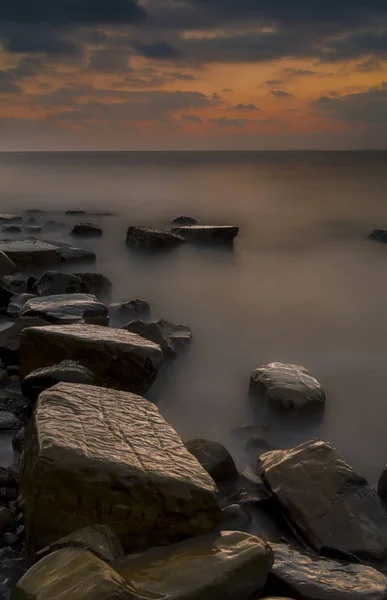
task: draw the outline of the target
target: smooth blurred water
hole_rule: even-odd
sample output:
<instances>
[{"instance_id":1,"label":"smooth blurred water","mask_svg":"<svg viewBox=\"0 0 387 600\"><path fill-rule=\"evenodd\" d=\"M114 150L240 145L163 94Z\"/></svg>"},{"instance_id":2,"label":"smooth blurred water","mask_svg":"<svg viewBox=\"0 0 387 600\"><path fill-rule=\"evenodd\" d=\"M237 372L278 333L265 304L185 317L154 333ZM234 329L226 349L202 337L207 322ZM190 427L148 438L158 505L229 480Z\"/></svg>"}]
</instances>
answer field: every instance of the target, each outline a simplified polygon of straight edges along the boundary
<instances>
[{"instance_id":1,"label":"smooth blurred water","mask_svg":"<svg viewBox=\"0 0 387 600\"><path fill-rule=\"evenodd\" d=\"M271 422L269 436L286 446L317 435L333 443L349 462L374 483L387 459L387 247L365 239L371 229L387 227L387 152L327 153L147 153L44 153L0 154L0 212L13 212L31 208L49 210L47 217L66 222L65 235L47 234L46 239L66 239L72 224L85 218L63 216L65 209L117 210L118 216L90 218L104 227L103 239L77 241L78 245L96 250L98 261L91 269L105 273L113 281L115 301L143 297L151 303L155 319L161 317L191 326L195 339L190 353L175 363L149 393L184 439L199 435L224 441L243 467L243 445L230 433L233 428L256 422L246 393L252 369L273 360L303 364L319 379L328 394L325 415L320 423L294 419L289 423ZM142 255L125 247L126 228L134 224L166 225L178 215L194 216L202 223L235 224L241 228L233 249L183 247L164 255Z\"/></svg>"}]
</instances>

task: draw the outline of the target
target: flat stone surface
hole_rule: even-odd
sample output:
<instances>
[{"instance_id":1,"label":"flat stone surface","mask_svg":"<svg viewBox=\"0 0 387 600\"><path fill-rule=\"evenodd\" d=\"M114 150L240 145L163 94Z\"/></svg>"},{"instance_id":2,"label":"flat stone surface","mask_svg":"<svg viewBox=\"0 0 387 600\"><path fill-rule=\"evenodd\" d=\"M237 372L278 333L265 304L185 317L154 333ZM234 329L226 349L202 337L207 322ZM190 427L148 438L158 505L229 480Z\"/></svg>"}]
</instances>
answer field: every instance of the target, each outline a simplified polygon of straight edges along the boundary
<instances>
[{"instance_id":1,"label":"flat stone surface","mask_svg":"<svg viewBox=\"0 0 387 600\"><path fill-rule=\"evenodd\" d=\"M319 407L323 407L325 403L325 394L323 388L316 379L312 377L304 367L297 365L279 363L275 362L256 369L251 376L250 385L250 393L253 395L259 395L264 400L269 400L273 405L286 410L297 410L315 405Z\"/></svg>"},{"instance_id":2,"label":"flat stone surface","mask_svg":"<svg viewBox=\"0 0 387 600\"><path fill-rule=\"evenodd\" d=\"M271 571L269 586L277 587L276 593L285 593L296 598L305 598L309 600L385 600L387 596L387 578L380 572L366 565L352 564L347 564L309 554L302 554L295 548L282 544L270 544L274 554L274 564Z\"/></svg>"},{"instance_id":3,"label":"flat stone surface","mask_svg":"<svg viewBox=\"0 0 387 600\"><path fill-rule=\"evenodd\" d=\"M313 440L288 450L277 450L261 455L261 476L264 482L280 502L287 516L300 531L316 551L320 552L325 549L346 552L363 558L382 559L387 555L387 513L378 496L365 479L357 474L343 459L331 445L319 440Z\"/></svg>"},{"instance_id":4,"label":"flat stone surface","mask_svg":"<svg viewBox=\"0 0 387 600\"><path fill-rule=\"evenodd\" d=\"M128 228L126 242L126 244L137 249L160 250L174 248L184 242L184 239L180 236L170 231L152 227L138 226L133 226Z\"/></svg>"},{"instance_id":5,"label":"flat stone surface","mask_svg":"<svg viewBox=\"0 0 387 600\"><path fill-rule=\"evenodd\" d=\"M0 360L7 366L14 365L18 365L20 357L19 355L20 341L22 330L28 327L41 326L49 325L49 322L43 319L35 317L22 317L24 318L19 318L8 328L0 332Z\"/></svg>"},{"instance_id":6,"label":"flat stone surface","mask_svg":"<svg viewBox=\"0 0 387 600\"><path fill-rule=\"evenodd\" d=\"M239 233L239 228L235 226L222 226L191 225L187 226L172 228L172 232L180 236L187 241L192 242L232 242Z\"/></svg>"},{"instance_id":7,"label":"flat stone surface","mask_svg":"<svg viewBox=\"0 0 387 600\"><path fill-rule=\"evenodd\" d=\"M91 325L68 325L62 326L37 327L23 331L21 343L21 357L20 374L22 378L37 369L59 363L67 359L74 360L89 368L105 382L106 387L111 387L139 393L145 393L153 383L163 362L163 354L159 346L137 335L123 330Z\"/></svg>"},{"instance_id":8,"label":"flat stone surface","mask_svg":"<svg viewBox=\"0 0 387 600\"><path fill-rule=\"evenodd\" d=\"M86 323L108 325L108 311L107 306L97 301L96 297L90 294L60 294L35 298L26 302L21 313L22 317L26 316L31 317L40 317L54 323L72 323L82 321Z\"/></svg>"},{"instance_id":9,"label":"flat stone surface","mask_svg":"<svg viewBox=\"0 0 387 600\"><path fill-rule=\"evenodd\" d=\"M0 277L2 277L6 275L10 275L15 274L17 270L16 266L13 262L4 252L0 252Z\"/></svg>"},{"instance_id":10,"label":"flat stone surface","mask_svg":"<svg viewBox=\"0 0 387 600\"><path fill-rule=\"evenodd\" d=\"M31 240L15 241L0 241L0 252L4 252L13 262L17 267L21 268L59 263L61 259L61 255L59 249L52 245L42 241Z\"/></svg>"},{"instance_id":11,"label":"flat stone surface","mask_svg":"<svg viewBox=\"0 0 387 600\"><path fill-rule=\"evenodd\" d=\"M70 263L75 262L96 262L96 257L95 253L89 250L78 248L66 243L57 241L53 241L51 242L46 242L56 247L60 251L61 259L64 262Z\"/></svg>"},{"instance_id":12,"label":"flat stone surface","mask_svg":"<svg viewBox=\"0 0 387 600\"><path fill-rule=\"evenodd\" d=\"M62 383L40 394L27 435L20 476L20 492L26 500L25 521L28 552L33 552L76 530L94 523L108 524L119 535L126 549L136 549L171 543L180 539L205 533L213 529L220 515L215 484L193 456L188 453L176 432L165 422L156 406L140 396L91 386Z\"/></svg>"}]
</instances>

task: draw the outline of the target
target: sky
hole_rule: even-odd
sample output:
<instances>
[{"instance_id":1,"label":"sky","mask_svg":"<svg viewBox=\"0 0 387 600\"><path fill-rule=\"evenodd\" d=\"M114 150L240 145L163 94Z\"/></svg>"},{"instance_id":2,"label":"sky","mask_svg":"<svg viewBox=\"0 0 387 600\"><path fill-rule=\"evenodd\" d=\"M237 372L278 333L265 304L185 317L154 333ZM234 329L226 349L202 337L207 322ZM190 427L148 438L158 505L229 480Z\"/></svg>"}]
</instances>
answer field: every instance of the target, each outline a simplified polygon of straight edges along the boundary
<instances>
[{"instance_id":1,"label":"sky","mask_svg":"<svg viewBox=\"0 0 387 600\"><path fill-rule=\"evenodd\" d=\"M387 149L387 0L0 0L0 150L198 150Z\"/></svg>"}]
</instances>

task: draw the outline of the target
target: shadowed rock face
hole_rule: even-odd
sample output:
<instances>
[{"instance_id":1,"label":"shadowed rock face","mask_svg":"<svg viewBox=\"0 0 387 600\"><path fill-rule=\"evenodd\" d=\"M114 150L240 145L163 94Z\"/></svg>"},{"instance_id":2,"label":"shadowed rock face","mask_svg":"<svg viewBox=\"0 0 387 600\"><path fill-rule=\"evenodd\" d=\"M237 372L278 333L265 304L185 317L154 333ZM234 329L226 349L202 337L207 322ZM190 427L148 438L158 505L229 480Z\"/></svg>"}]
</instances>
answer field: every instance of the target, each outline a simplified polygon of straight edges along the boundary
<instances>
[{"instance_id":1,"label":"shadowed rock face","mask_svg":"<svg viewBox=\"0 0 387 600\"><path fill-rule=\"evenodd\" d=\"M187 226L197 225L199 222L195 219L191 217L184 216L180 216L172 221L171 223L174 225Z\"/></svg>"},{"instance_id":2,"label":"shadowed rock face","mask_svg":"<svg viewBox=\"0 0 387 600\"><path fill-rule=\"evenodd\" d=\"M47 243L52 245L58 248L61 257L61 261L66 263L79 262L96 262L96 257L95 253L89 250L81 249L65 243L56 241L48 241Z\"/></svg>"},{"instance_id":3,"label":"shadowed rock face","mask_svg":"<svg viewBox=\"0 0 387 600\"><path fill-rule=\"evenodd\" d=\"M102 274L96 273L75 273L74 275L80 279L82 284L82 291L85 293L94 294L99 300L108 301L110 300L112 293L112 283L107 277Z\"/></svg>"},{"instance_id":4,"label":"shadowed rock face","mask_svg":"<svg viewBox=\"0 0 387 600\"><path fill-rule=\"evenodd\" d=\"M325 549L332 551L349 553L364 558L383 559L387 554L387 514L378 496L365 479L357 474L342 458L330 444L318 440L307 442L289 450L277 450L261 455L261 476L264 482L278 499L288 517L304 536L315 550L319 552Z\"/></svg>"},{"instance_id":5,"label":"shadowed rock face","mask_svg":"<svg viewBox=\"0 0 387 600\"><path fill-rule=\"evenodd\" d=\"M234 226L217 226L195 225L190 225L188 226L183 226L175 228L172 228L172 232L180 236L187 241L201 243L211 243L232 242L239 233L239 228Z\"/></svg>"},{"instance_id":6,"label":"shadowed rock face","mask_svg":"<svg viewBox=\"0 0 387 600\"><path fill-rule=\"evenodd\" d=\"M22 384L22 392L24 396L33 402L36 401L41 392L61 382L95 385L101 384L103 382L98 382L98 378L87 368L74 361L66 360L58 364L49 367L45 367L32 372L23 379Z\"/></svg>"},{"instance_id":7,"label":"shadowed rock face","mask_svg":"<svg viewBox=\"0 0 387 600\"><path fill-rule=\"evenodd\" d=\"M4 252L0 252L0 277L6 276L7 275L11 275L15 273L17 269L16 270L16 265L12 262Z\"/></svg>"},{"instance_id":8,"label":"shadowed rock face","mask_svg":"<svg viewBox=\"0 0 387 600\"><path fill-rule=\"evenodd\" d=\"M189 441L185 444L188 451L195 456L203 467L217 483L238 478L239 474L233 459L228 451L221 443L214 441L202 439L194 439Z\"/></svg>"},{"instance_id":9,"label":"shadowed rock face","mask_svg":"<svg viewBox=\"0 0 387 600\"><path fill-rule=\"evenodd\" d=\"M119 558L110 564L128 582L151 593L161 595L169 600L249 600L258 596L263 589L273 560L271 551L265 542L258 538L241 532L232 531L218 534L202 536L163 548L153 548L144 553Z\"/></svg>"},{"instance_id":10,"label":"shadowed rock face","mask_svg":"<svg viewBox=\"0 0 387 600\"><path fill-rule=\"evenodd\" d=\"M75 225L70 233L74 236L97 237L102 236L103 232L102 228L98 225L90 223L80 223Z\"/></svg>"},{"instance_id":11,"label":"shadowed rock face","mask_svg":"<svg viewBox=\"0 0 387 600\"><path fill-rule=\"evenodd\" d=\"M24 240L20 241L7 242L1 241L0 244L0 252L4 252L13 262L16 266L21 268L59 263L61 260L61 254L58 248L45 242L34 240Z\"/></svg>"},{"instance_id":12,"label":"shadowed rock face","mask_svg":"<svg viewBox=\"0 0 387 600\"><path fill-rule=\"evenodd\" d=\"M160 327L157 323L145 323L141 320L131 322L124 326L123 329L137 334L145 338L158 344L161 348L165 358L173 358L176 354L175 350L169 338L165 335Z\"/></svg>"},{"instance_id":13,"label":"shadowed rock face","mask_svg":"<svg viewBox=\"0 0 387 600\"><path fill-rule=\"evenodd\" d=\"M69 274L56 271L46 271L35 283L32 288L35 294L39 296L47 296L61 294L70 294L81 293L83 292L81 279L76 276Z\"/></svg>"},{"instance_id":14,"label":"shadowed rock face","mask_svg":"<svg viewBox=\"0 0 387 600\"><path fill-rule=\"evenodd\" d=\"M25 328L30 327L49 325L49 322L37 317L24 317L16 320L14 324L5 330L0 332L0 361L4 363L6 366L19 364L19 353L21 333Z\"/></svg>"},{"instance_id":15,"label":"shadowed rock face","mask_svg":"<svg viewBox=\"0 0 387 600\"><path fill-rule=\"evenodd\" d=\"M20 352L21 357L20 374L22 378L37 369L59 363L67 359L75 360L89 369L109 387L140 393L145 393L152 385L163 362L163 354L159 346L137 335L124 330L90 325L72 325L58 326L38 327L27 329L22 333Z\"/></svg>"},{"instance_id":16,"label":"shadowed rock face","mask_svg":"<svg viewBox=\"0 0 387 600\"><path fill-rule=\"evenodd\" d=\"M38 557L40 558L61 549L75 547L86 549L93 553L101 559L108 562L118 558L124 555L124 551L120 540L114 531L108 525L93 525L76 531L54 542L49 546L39 552Z\"/></svg>"},{"instance_id":17,"label":"shadowed rock face","mask_svg":"<svg viewBox=\"0 0 387 600\"><path fill-rule=\"evenodd\" d=\"M33 553L65 535L93 523L107 524L118 533L126 549L135 549L167 544L211 531L220 517L215 484L193 456L188 453L176 432L164 420L155 405L139 396L90 386L61 383L41 394L28 429L20 476L20 492L26 500L25 520L28 552Z\"/></svg>"},{"instance_id":18,"label":"shadowed rock face","mask_svg":"<svg viewBox=\"0 0 387 600\"><path fill-rule=\"evenodd\" d=\"M126 244L137 249L158 250L174 248L184 242L184 239L180 236L170 231L159 229L153 227L137 226L128 227L126 242Z\"/></svg>"},{"instance_id":19,"label":"shadowed rock face","mask_svg":"<svg viewBox=\"0 0 387 600\"><path fill-rule=\"evenodd\" d=\"M43 318L54 323L73 323L79 321L92 324L108 325L108 310L105 305L97 301L96 297L90 294L75 294L60 294L35 298L27 301L21 313L21 316L35 316Z\"/></svg>"},{"instance_id":20,"label":"shadowed rock face","mask_svg":"<svg viewBox=\"0 0 387 600\"><path fill-rule=\"evenodd\" d=\"M274 562L269 580L269 588L274 589L276 593L285 593L298 598L306 598L310 600L385 600L387 593L387 579L383 574L368 566L355 564L345 564L310 554L302 554L292 547L282 544L271 544L274 555Z\"/></svg>"}]
</instances>

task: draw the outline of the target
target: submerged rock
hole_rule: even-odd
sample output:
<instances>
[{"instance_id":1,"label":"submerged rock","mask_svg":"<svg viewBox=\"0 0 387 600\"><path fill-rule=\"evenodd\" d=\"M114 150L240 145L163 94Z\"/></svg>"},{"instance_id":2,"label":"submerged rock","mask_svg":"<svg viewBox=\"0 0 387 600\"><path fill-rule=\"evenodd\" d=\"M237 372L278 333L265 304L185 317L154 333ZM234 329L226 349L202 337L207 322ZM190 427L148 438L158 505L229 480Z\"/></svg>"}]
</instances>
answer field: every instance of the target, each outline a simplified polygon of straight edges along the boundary
<instances>
[{"instance_id":1,"label":"submerged rock","mask_svg":"<svg viewBox=\"0 0 387 600\"><path fill-rule=\"evenodd\" d=\"M134 248L150 250L160 250L173 248L184 242L184 239L180 236L172 232L165 230L152 227L138 226L133 226L128 228L126 240L126 244Z\"/></svg>"},{"instance_id":2,"label":"submerged rock","mask_svg":"<svg viewBox=\"0 0 387 600\"><path fill-rule=\"evenodd\" d=\"M373 231L368 235L369 239L383 243L387 243L387 231L385 230L378 229Z\"/></svg>"},{"instance_id":3,"label":"submerged rock","mask_svg":"<svg viewBox=\"0 0 387 600\"><path fill-rule=\"evenodd\" d=\"M172 344L176 353L185 348L192 342L192 332L190 328L186 326L182 325L176 325L168 321L161 319L157 323L165 335L168 337Z\"/></svg>"},{"instance_id":4,"label":"submerged rock","mask_svg":"<svg viewBox=\"0 0 387 600\"><path fill-rule=\"evenodd\" d=\"M231 456L225 447L221 443L204 439L194 439L187 442L185 445L188 451L199 461L202 466L217 483L238 478L239 474L235 464Z\"/></svg>"},{"instance_id":5,"label":"submerged rock","mask_svg":"<svg viewBox=\"0 0 387 600\"><path fill-rule=\"evenodd\" d=\"M111 282L105 275L98 273L92 273L86 272L84 273L75 273L74 276L78 277L81 281L82 287L82 291L85 293L94 294L99 300L108 301L110 300L112 293L112 289L113 287Z\"/></svg>"},{"instance_id":6,"label":"submerged rock","mask_svg":"<svg viewBox=\"0 0 387 600\"><path fill-rule=\"evenodd\" d=\"M286 410L297 410L314 405L321 407L325 405L325 394L321 386L317 380L310 375L308 371L304 367L297 365L279 363L275 362L264 366L255 370L251 376L250 385L250 394L261 396L263 400L269 400L273 405Z\"/></svg>"},{"instance_id":7,"label":"submerged rock","mask_svg":"<svg viewBox=\"0 0 387 600\"><path fill-rule=\"evenodd\" d=\"M15 297L27 292L28 288L28 278L22 275L17 274L13 275L8 275L1 278L0 283L0 309L3 313L7 313L8 309L10 303Z\"/></svg>"},{"instance_id":8,"label":"submerged rock","mask_svg":"<svg viewBox=\"0 0 387 600\"><path fill-rule=\"evenodd\" d=\"M49 322L43 319L35 317L24 317L16 320L12 326L0 332L0 360L7 366L19 364L19 358L20 339L22 331L27 327L44 326L49 324Z\"/></svg>"},{"instance_id":9,"label":"submerged rock","mask_svg":"<svg viewBox=\"0 0 387 600\"><path fill-rule=\"evenodd\" d=\"M151 318L151 309L149 304L147 301L140 299L135 299L137 300L128 301L111 305L110 307L113 311L112 317L117 321L123 322L124 321L128 322L140 320L146 321Z\"/></svg>"},{"instance_id":10,"label":"submerged rock","mask_svg":"<svg viewBox=\"0 0 387 600\"><path fill-rule=\"evenodd\" d=\"M72 235L76 235L90 237L102 236L103 232L102 228L98 225L90 223L80 223L75 225L70 233Z\"/></svg>"},{"instance_id":11,"label":"submerged rock","mask_svg":"<svg viewBox=\"0 0 387 600\"><path fill-rule=\"evenodd\" d=\"M60 253L61 261L66 263L79 262L96 262L96 257L95 253L89 250L82 249L78 248L66 243L57 241L51 242L45 242L53 245L57 248Z\"/></svg>"},{"instance_id":12,"label":"submerged rock","mask_svg":"<svg viewBox=\"0 0 387 600\"><path fill-rule=\"evenodd\" d=\"M198 221L195 219L191 217L184 216L180 216L180 217L174 219L171 223L175 225L187 226L198 225Z\"/></svg>"},{"instance_id":13,"label":"submerged rock","mask_svg":"<svg viewBox=\"0 0 387 600\"><path fill-rule=\"evenodd\" d=\"M22 378L37 369L59 363L67 359L74 360L91 369L97 376L103 380L106 386L144 394L153 383L163 362L163 354L159 346L137 335L123 330L91 325L67 325L63 326L35 327L23 331L21 342L21 355L20 374Z\"/></svg>"},{"instance_id":14,"label":"submerged rock","mask_svg":"<svg viewBox=\"0 0 387 600\"><path fill-rule=\"evenodd\" d=\"M39 559L40 558L61 549L74 547L83 548L93 553L103 561L110 562L124 555L124 550L120 540L116 533L108 525L92 525L71 533L67 536L55 541L47 547L38 552Z\"/></svg>"},{"instance_id":15,"label":"submerged rock","mask_svg":"<svg viewBox=\"0 0 387 600\"><path fill-rule=\"evenodd\" d=\"M137 395L90 386L61 383L41 394L36 405L33 418L27 431L26 448L23 456L20 477L20 492L26 500L25 521L28 551L32 553L52 543L57 539L91 523L107 524L118 534L126 549L135 549L170 543L186 537L205 533L213 529L220 515L215 484L204 470L185 448L178 435L164 420L154 404Z\"/></svg>"},{"instance_id":16,"label":"submerged rock","mask_svg":"<svg viewBox=\"0 0 387 600\"><path fill-rule=\"evenodd\" d=\"M9 258L4 252L0 252L0 277L2 278L3 276L15 274L17 270L16 265Z\"/></svg>"},{"instance_id":17,"label":"submerged rock","mask_svg":"<svg viewBox=\"0 0 387 600\"><path fill-rule=\"evenodd\" d=\"M36 298L35 294L24 293L13 297L10 301L7 308L7 314L13 317L17 317L19 316L27 301Z\"/></svg>"},{"instance_id":18,"label":"submerged rock","mask_svg":"<svg viewBox=\"0 0 387 600\"><path fill-rule=\"evenodd\" d=\"M32 288L35 294L39 296L48 296L62 294L69 294L82 293L83 291L82 282L80 278L74 275L69 274L56 271L46 271L34 284Z\"/></svg>"},{"instance_id":19,"label":"submerged rock","mask_svg":"<svg viewBox=\"0 0 387 600\"><path fill-rule=\"evenodd\" d=\"M77 362L70 360L64 360L61 363L35 370L28 374L22 381L22 392L24 396L33 402L35 402L41 392L55 385L60 382L74 383L92 385L98 385L98 379L91 370L81 365Z\"/></svg>"},{"instance_id":20,"label":"submerged rock","mask_svg":"<svg viewBox=\"0 0 387 600\"><path fill-rule=\"evenodd\" d=\"M149 593L149 597L164 598L170 600L251 600L263 591L272 562L272 554L268 546L259 538L244 533L233 531L199 537L166 547L149 549L146 553L117 558L111 565L125 580Z\"/></svg>"},{"instance_id":21,"label":"submerged rock","mask_svg":"<svg viewBox=\"0 0 387 600\"><path fill-rule=\"evenodd\" d=\"M22 268L59 263L61 259L61 255L58 248L48 243L31 239L26 240L14 241L0 241L0 252L4 252L13 262L17 267Z\"/></svg>"},{"instance_id":22,"label":"submerged rock","mask_svg":"<svg viewBox=\"0 0 387 600\"><path fill-rule=\"evenodd\" d=\"M6 223L22 221L22 216L18 215L10 214L1 213L3 214L0 214L0 222L6 222Z\"/></svg>"},{"instance_id":23,"label":"submerged rock","mask_svg":"<svg viewBox=\"0 0 387 600\"><path fill-rule=\"evenodd\" d=\"M123 327L127 331L135 333L149 340L154 342L160 346L165 358L172 358L176 356L176 353L172 343L169 339L163 332L160 326L156 323L145 323L140 320L138 321L133 321Z\"/></svg>"},{"instance_id":24,"label":"submerged rock","mask_svg":"<svg viewBox=\"0 0 387 600\"><path fill-rule=\"evenodd\" d=\"M60 294L35 298L27 301L20 316L39 317L54 323L64 323L62 324L81 322L92 324L108 325L109 321L108 316L108 310L105 305L97 301L95 296L87 294L72 294Z\"/></svg>"},{"instance_id":25,"label":"submerged rock","mask_svg":"<svg viewBox=\"0 0 387 600\"><path fill-rule=\"evenodd\" d=\"M22 233L23 231L23 227L19 225L6 225L1 228L1 231L5 233Z\"/></svg>"},{"instance_id":26,"label":"submerged rock","mask_svg":"<svg viewBox=\"0 0 387 600\"><path fill-rule=\"evenodd\" d=\"M276 593L284 593L299 598L306 598L310 600L384 600L387 596L387 578L380 572L366 565L349 564L319 557L310 553L300 553L296 548L282 544L270 544L274 554L274 562L269 579L269 589Z\"/></svg>"},{"instance_id":27,"label":"submerged rock","mask_svg":"<svg viewBox=\"0 0 387 600\"><path fill-rule=\"evenodd\" d=\"M13 414L9 412L0 411L0 431L9 430L19 429L21 427L21 423L17 417Z\"/></svg>"},{"instance_id":28,"label":"submerged rock","mask_svg":"<svg viewBox=\"0 0 387 600\"><path fill-rule=\"evenodd\" d=\"M175 228L172 228L172 232L180 236L187 241L191 242L206 243L232 242L239 233L239 228L234 226L220 226L191 225L187 226L183 226Z\"/></svg>"},{"instance_id":29,"label":"submerged rock","mask_svg":"<svg viewBox=\"0 0 387 600\"><path fill-rule=\"evenodd\" d=\"M73 210L67 210L65 213L65 215L71 216L84 215L86 214L86 211L77 209Z\"/></svg>"},{"instance_id":30,"label":"submerged rock","mask_svg":"<svg viewBox=\"0 0 387 600\"><path fill-rule=\"evenodd\" d=\"M387 554L387 513L376 493L364 478L360 476L350 467L330 444L318 440L310 441L288 450L277 450L261 455L261 478L278 500L287 516L299 530L314 549L320 553L325 550L348 553L362 558L383 559Z\"/></svg>"}]
</instances>

